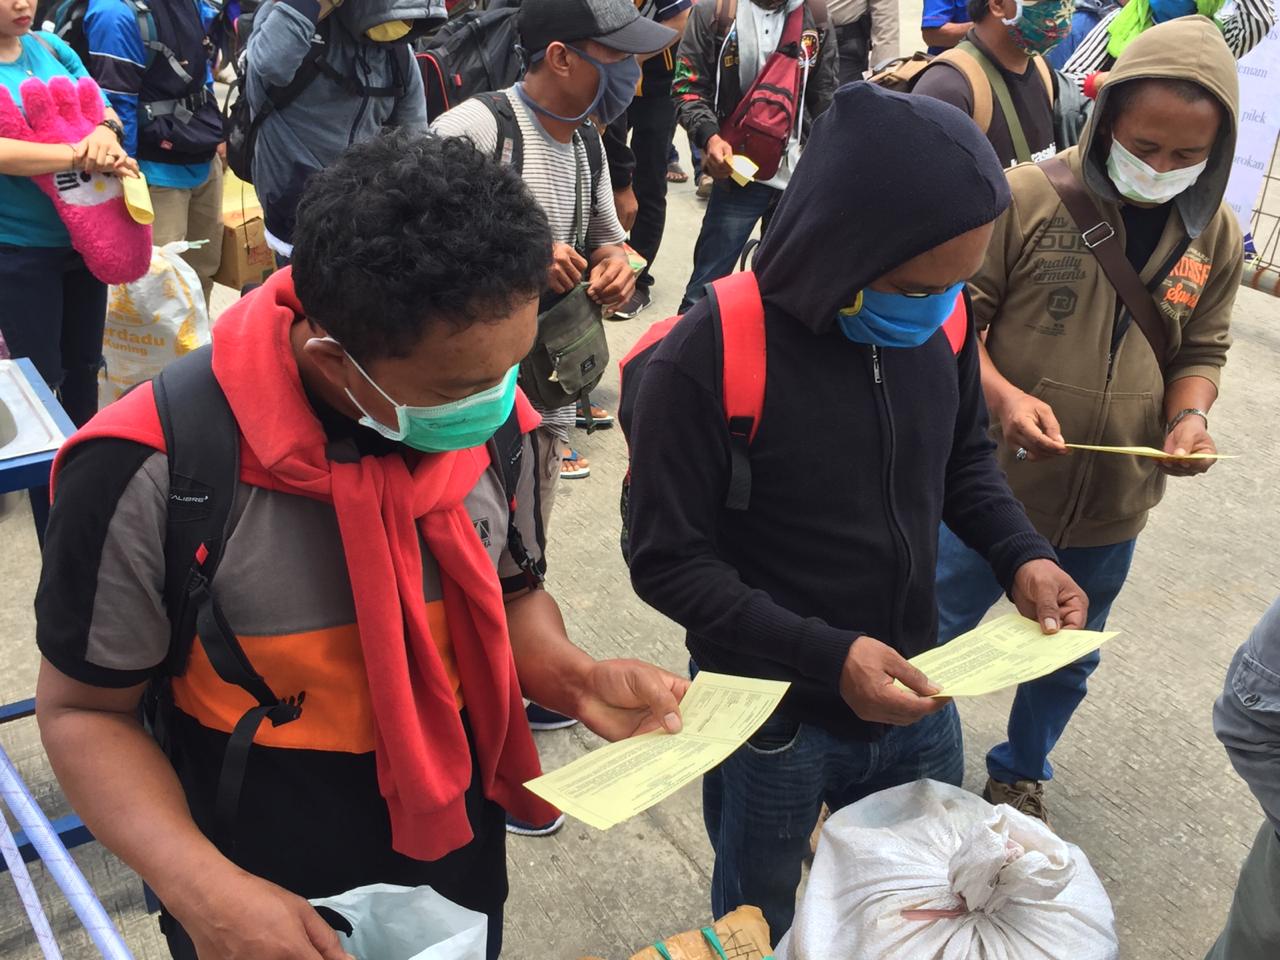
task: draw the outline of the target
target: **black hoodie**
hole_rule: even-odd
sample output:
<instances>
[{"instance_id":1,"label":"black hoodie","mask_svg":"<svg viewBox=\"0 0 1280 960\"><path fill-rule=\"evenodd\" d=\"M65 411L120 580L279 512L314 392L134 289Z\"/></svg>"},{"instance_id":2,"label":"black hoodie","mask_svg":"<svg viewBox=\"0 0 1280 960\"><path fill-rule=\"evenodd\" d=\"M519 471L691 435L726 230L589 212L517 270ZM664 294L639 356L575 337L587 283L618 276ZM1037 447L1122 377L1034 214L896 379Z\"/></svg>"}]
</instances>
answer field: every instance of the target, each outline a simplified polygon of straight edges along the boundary
<instances>
[{"instance_id":1,"label":"black hoodie","mask_svg":"<svg viewBox=\"0 0 1280 960\"><path fill-rule=\"evenodd\" d=\"M831 109L820 117L758 253L757 271L766 309L767 375L763 417L751 450L752 488L749 510L735 513L722 508L729 474L729 441L721 397L716 323L704 298L667 336L645 368L631 427L631 569L634 588L649 603L687 628L689 651L703 670L794 681L783 712L850 738L874 739L884 728L858 719L839 697L839 677L853 640L865 632L911 657L936 645L937 621L934 590L938 527L941 520L988 559L1006 590L1023 562L1055 556L1049 544L1033 530L992 457L974 331L957 359L941 330L918 349L875 348L847 340L835 324L835 314L871 281L926 250L995 219L1010 201L1005 179L993 149L967 116L950 105L858 83L840 88Z\"/></svg>"}]
</instances>

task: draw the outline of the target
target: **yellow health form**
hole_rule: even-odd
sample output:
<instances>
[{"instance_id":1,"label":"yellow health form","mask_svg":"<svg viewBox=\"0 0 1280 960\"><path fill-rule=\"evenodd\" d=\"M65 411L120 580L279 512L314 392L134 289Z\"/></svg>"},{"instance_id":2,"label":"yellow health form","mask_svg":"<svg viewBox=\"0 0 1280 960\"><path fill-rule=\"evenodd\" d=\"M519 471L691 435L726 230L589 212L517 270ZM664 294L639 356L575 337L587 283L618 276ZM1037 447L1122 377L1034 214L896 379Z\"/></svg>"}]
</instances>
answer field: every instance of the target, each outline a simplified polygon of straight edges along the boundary
<instances>
[{"instance_id":1,"label":"yellow health form","mask_svg":"<svg viewBox=\"0 0 1280 960\"><path fill-rule=\"evenodd\" d=\"M1065 446L1071 449L1103 453L1137 456L1163 460L1202 460L1235 459L1239 456L1214 453L1192 453L1179 457L1153 447L1145 446L1112 446L1066 443Z\"/></svg>"},{"instance_id":2,"label":"yellow health form","mask_svg":"<svg viewBox=\"0 0 1280 960\"><path fill-rule=\"evenodd\" d=\"M936 697L980 696L1041 677L1077 660L1098 648L1118 633L1077 630L1064 630L1052 635L1044 635L1038 622L1011 613L982 625L910 660L940 690Z\"/></svg>"},{"instance_id":3,"label":"yellow health form","mask_svg":"<svg viewBox=\"0 0 1280 960\"><path fill-rule=\"evenodd\" d=\"M788 688L790 683L699 672L681 702L682 732L675 734L657 731L603 746L557 770L526 783L530 790L569 814L598 829L606 830L652 807L721 763L769 719Z\"/></svg>"}]
</instances>

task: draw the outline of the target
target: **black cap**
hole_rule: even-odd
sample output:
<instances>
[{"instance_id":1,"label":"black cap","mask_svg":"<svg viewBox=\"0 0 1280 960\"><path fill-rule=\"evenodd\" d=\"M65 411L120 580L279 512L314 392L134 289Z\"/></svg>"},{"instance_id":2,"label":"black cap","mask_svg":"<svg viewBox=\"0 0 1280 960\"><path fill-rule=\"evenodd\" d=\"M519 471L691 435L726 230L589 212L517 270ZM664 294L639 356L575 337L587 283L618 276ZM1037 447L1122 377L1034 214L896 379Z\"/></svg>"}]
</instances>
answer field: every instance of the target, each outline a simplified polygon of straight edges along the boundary
<instances>
[{"instance_id":1,"label":"black cap","mask_svg":"<svg viewBox=\"0 0 1280 960\"><path fill-rule=\"evenodd\" d=\"M631 54L653 54L667 48L677 39L677 32L640 15L632 0L523 0L518 12L517 27L522 48L530 55L542 52L552 42L570 43L588 39L594 40L614 50Z\"/></svg>"}]
</instances>

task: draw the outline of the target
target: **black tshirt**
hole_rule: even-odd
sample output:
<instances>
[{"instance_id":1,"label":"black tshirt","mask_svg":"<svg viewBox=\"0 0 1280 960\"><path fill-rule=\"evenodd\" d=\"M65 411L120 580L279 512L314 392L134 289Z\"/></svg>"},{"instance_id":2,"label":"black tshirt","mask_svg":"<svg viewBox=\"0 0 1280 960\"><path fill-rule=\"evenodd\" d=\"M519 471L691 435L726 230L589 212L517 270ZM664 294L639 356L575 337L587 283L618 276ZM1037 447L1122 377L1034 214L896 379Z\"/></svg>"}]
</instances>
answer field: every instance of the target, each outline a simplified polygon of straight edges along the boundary
<instances>
[{"instance_id":1,"label":"black tshirt","mask_svg":"<svg viewBox=\"0 0 1280 960\"><path fill-rule=\"evenodd\" d=\"M1027 141L1033 163L1048 158L1059 152L1055 140L1052 105L1040 72L1032 62L1022 74L1013 73L1003 68L995 58L987 56L1002 76L1009 90L1011 101ZM925 71L912 89L913 93L930 96L956 106L972 117L974 109L973 93L966 77L957 69L944 62ZM992 120L986 135L1005 168L1015 165L1017 158L1009 127L999 103L993 94ZM965 38L985 53L985 48L972 29Z\"/></svg>"},{"instance_id":2,"label":"black tshirt","mask_svg":"<svg viewBox=\"0 0 1280 960\"><path fill-rule=\"evenodd\" d=\"M1156 250L1167 224L1172 205L1172 201L1155 207L1144 207L1126 203L1120 207L1125 230L1125 249L1126 257L1137 272L1142 273Z\"/></svg>"}]
</instances>

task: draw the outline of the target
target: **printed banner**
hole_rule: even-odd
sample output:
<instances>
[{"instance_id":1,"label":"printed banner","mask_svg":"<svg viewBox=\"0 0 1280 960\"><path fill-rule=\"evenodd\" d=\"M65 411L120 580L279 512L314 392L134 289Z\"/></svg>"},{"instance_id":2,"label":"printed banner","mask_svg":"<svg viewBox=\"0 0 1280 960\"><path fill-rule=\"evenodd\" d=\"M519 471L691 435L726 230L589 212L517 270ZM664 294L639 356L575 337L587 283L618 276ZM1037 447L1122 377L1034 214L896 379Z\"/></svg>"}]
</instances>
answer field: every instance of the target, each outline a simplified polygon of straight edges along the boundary
<instances>
[{"instance_id":1,"label":"printed banner","mask_svg":"<svg viewBox=\"0 0 1280 960\"><path fill-rule=\"evenodd\" d=\"M1265 174L1269 167L1280 131L1280 25L1272 29L1266 38L1238 63L1241 109L1237 145L1233 171L1227 188L1226 201L1236 214L1245 233L1249 233Z\"/></svg>"}]
</instances>

